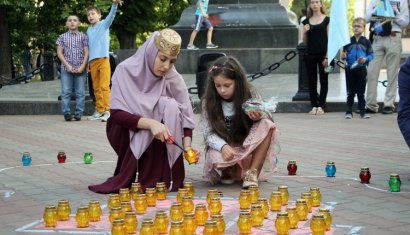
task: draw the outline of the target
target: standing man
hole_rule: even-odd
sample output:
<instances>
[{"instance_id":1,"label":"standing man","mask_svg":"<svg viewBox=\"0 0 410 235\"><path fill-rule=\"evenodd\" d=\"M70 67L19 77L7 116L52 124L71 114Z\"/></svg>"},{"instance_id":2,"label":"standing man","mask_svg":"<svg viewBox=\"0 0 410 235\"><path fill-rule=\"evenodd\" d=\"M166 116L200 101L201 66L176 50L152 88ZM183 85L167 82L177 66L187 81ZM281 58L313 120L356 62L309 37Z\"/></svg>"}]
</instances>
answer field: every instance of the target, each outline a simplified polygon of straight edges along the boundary
<instances>
[{"instance_id":1,"label":"standing man","mask_svg":"<svg viewBox=\"0 0 410 235\"><path fill-rule=\"evenodd\" d=\"M383 60L386 60L387 72L387 79L388 83L386 88L382 113L385 114L392 114L394 110L394 104L397 93L397 81L402 49L401 33L403 27L407 26L409 22L409 17L408 0L372 0L368 7L365 17L366 21L370 23L371 31L370 40L373 36L372 46L374 51L374 59L369 63L368 72L368 79L366 103L366 111L369 113L377 113L379 108L377 101L377 89L380 70ZM390 7L390 6L385 4L391 4L391 7L394 13L394 18L386 18L380 17L380 13L383 14L383 6L386 13Z\"/></svg>"}]
</instances>

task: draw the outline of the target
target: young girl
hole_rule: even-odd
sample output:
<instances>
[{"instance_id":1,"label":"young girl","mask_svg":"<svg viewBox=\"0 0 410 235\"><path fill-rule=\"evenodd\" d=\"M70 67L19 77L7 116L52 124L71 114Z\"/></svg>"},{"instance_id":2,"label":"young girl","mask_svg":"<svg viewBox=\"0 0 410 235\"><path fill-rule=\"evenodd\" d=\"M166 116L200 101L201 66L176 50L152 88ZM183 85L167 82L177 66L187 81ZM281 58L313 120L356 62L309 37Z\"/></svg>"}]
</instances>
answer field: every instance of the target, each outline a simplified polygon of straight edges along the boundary
<instances>
[{"instance_id":1,"label":"young girl","mask_svg":"<svg viewBox=\"0 0 410 235\"><path fill-rule=\"evenodd\" d=\"M326 10L322 0L311 0L307 13L307 18L301 23L304 25L303 36L303 41L307 47L307 53L305 58L307 73L309 81L309 92L312 109L308 114L315 115L324 115L324 107L326 103L328 88L328 73L325 72L324 68L328 66L327 55L328 29L329 19L326 15ZM317 72L319 69L320 91L319 96L317 90Z\"/></svg>"},{"instance_id":2,"label":"young girl","mask_svg":"<svg viewBox=\"0 0 410 235\"><path fill-rule=\"evenodd\" d=\"M201 102L203 122L203 131L206 147L206 152L204 168L204 175L213 185L219 182L226 183L232 183L236 180L243 180L243 187L248 187L252 185L258 185L258 179L267 181L266 175L262 174L261 169L266 160L270 167L270 171L274 171L276 165L273 148L275 130L276 126L270 117L269 113L262 111L251 111L247 113L243 110L242 106L249 98L261 98L259 94L251 84L247 80L244 70L238 61L232 57L221 57L214 62L209 71L207 88Z\"/></svg>"}]
</instances>

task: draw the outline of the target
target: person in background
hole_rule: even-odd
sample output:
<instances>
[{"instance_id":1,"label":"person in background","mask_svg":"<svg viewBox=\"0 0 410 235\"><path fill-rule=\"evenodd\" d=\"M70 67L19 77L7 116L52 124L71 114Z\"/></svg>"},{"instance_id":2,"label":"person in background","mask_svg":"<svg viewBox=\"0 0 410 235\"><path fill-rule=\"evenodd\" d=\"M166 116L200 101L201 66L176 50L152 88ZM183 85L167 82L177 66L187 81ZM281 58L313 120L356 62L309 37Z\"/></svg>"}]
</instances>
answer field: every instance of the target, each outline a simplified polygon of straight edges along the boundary
<instances>
[{"instance_id":1,"label":"person in background","mask_svg":"<svg viewBox=\"0 0 410 235\"><path fill-rule=\"evenodd\" d=\"M32 67L31 63L32 57L31 50L30 46L26 46L26 47L23 51L21 55L22 63L24 69L24 73L27 78L30 79L32 74Z\"/></svg>"},{"instance_id":2,"label":"person in background","mask_svg":"<svg viewBox=\"0 0 410 235\"><path fill-rule=\"evenodd\" d=\"M410 58L407 58L406 62L401 66L400 71L398 77L398 82L399 88L398 90L400 98L397 111L398 113L397 121L402 134L409 148L410 148Z\"/></svg>"}]
</instances>

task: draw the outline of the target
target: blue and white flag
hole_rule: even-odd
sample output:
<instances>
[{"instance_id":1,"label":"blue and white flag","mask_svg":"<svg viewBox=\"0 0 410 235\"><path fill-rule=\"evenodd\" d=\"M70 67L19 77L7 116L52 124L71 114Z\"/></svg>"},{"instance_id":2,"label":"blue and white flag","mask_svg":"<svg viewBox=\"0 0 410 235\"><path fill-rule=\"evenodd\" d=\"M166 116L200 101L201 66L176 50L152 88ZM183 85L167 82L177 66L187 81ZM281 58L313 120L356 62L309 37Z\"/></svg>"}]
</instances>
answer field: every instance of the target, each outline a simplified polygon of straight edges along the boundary
<instances>
[{"instance_id":1,"label":"blue and white flag","mask_svg":"<svg viewBox=\"0 0 410 235\"><path fill-rule=\"evenodd\" d=\"M348 0L332 0L331 5L330 19L328 37L328 46L327 44L328 52L328 62L332 61L335 57L340 49L344 46L350 43L349 29L348 24Z\"/></svg>"}]
</instances>

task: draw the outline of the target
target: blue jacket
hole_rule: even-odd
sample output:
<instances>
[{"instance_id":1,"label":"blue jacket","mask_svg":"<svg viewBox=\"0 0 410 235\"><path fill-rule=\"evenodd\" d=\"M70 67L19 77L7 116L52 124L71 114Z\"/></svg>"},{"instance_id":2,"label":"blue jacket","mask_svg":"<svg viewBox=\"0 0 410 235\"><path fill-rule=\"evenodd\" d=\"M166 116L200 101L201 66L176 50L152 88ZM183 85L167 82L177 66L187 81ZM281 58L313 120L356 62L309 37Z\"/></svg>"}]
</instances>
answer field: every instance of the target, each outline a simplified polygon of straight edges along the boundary
<instances>
[{"instance_id":1,"label":"blue jacket","mask_svg":"<svg viewBox=\"0 0 410 235\"><path fill-rule=\"evenodd\" d=\"M398 77L399 95L400 98L398 106L398 115L397 119L399 127L407 144L410 149L410 56L406 61L401 67Z\"/></svg>"},{"instance_id":2,"label":"blue jacket","mask_svg":"<svg viewBox=\"0 0 410 235\"><path fill-rule=\"evenodd\" d=\"M343 51L347 51L346 60L347 64L347 68L349 68L361 57L367 58L366 59L366 63L362 65L360 63L356 68L367 66L369 62L373 59L373 50L371 44L371 42L363 36L360 37L358 41L357 41L355 36L354 36L352 37L351 38L351 43L343 47Z\"/></svg>"}]
</instances>

